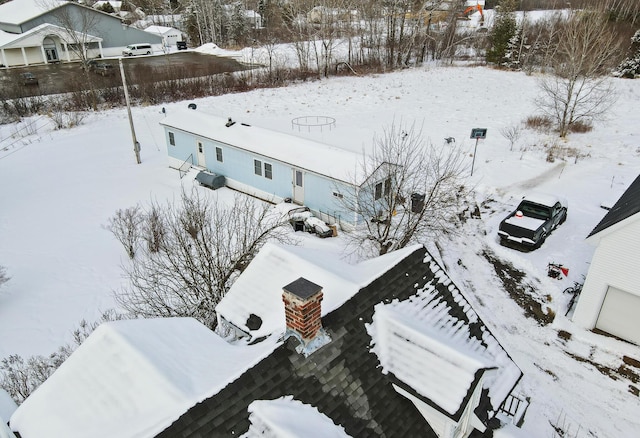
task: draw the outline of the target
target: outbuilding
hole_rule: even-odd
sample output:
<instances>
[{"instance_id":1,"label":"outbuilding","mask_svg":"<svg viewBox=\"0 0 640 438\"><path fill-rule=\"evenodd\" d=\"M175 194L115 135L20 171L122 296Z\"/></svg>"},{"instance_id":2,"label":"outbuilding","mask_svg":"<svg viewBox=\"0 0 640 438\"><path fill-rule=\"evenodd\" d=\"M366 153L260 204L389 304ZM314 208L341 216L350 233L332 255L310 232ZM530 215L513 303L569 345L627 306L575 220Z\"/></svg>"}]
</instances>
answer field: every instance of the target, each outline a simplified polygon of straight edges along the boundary
<instances>
[{"instance_id":1,"label":"outbuilding","mask_svg":"<svg viewBox=\"0 0 640 438\"><path fill-rule=\"evenodd\" d=\"M640 197L640 175L628 188L595 228L591 232L587 238L596 248L573 318L574 323L588 329L596 329L634 343L640 345L640 269Z\"/></svg>"}]
</instances>

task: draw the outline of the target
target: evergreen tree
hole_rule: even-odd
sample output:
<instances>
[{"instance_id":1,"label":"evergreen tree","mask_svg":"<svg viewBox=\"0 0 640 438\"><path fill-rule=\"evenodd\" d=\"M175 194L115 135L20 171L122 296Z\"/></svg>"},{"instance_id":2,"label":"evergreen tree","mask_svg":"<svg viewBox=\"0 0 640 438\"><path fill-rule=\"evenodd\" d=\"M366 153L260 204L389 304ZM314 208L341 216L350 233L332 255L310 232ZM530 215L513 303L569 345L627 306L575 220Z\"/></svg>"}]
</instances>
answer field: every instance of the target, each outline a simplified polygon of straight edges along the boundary
<instances>
[{"instance_id":1,"label":"evergreen tree","mask_svg":"<svg viewBox=\"0 0 640 438\"><path fill-rule=\"evenodd\" d=\"M519 27L517 31L509 41L501 65L512 70L522 70L526 60L528 51L531 47L528 43L527 38L522 27Z\"/></svg>"},{"instance_id":2,"label":"evergreen tree","mask_svg":"<svg viewBox=\"0 0 640 438\"><path fill-rule=\"evenodd\" d=\"M496 16L495 21L489 35L490 47L486 54L487 62L497 64L502 64L510 42L517 32L517 24L514 13L516 6L515 0L501 0L499 4L496 8Z\"/></svg>"},{"instance_id":3,"label":"evergreen tree","mask_svg":"<svg viewBox=\"0 0 640 438\"><path fill-rule=\"evenodd\" d=\"M227 34L228 40L232 43L239 44L247 33L248 27L244 9L240 2L236 2L230 7L232 7L227 24Z\"/></svg>"},{"instance_id":4,"label":"evergreen tree","mask_svg":"<svg viewBox=\"0 0 640 438\"><path fill-rule=\"evenodd\" d=\"M106 13L113 14L115 11L111 3L106 2L108 3L105 3L99 8L98 9Z\"/></svg>"},{"instance_id":5,"label":"evergreen tree","mask_svg":"<svg viewBox=\"0 0 640 438\"><path fill-rule=\"evenodd\" d=\"M628 57L619 65L614 73L616 76L633 79L640 75L640 30L637 30L631 39L632 43L632 49L636 50L632 56Z\"/></svg>"}]
</instances>

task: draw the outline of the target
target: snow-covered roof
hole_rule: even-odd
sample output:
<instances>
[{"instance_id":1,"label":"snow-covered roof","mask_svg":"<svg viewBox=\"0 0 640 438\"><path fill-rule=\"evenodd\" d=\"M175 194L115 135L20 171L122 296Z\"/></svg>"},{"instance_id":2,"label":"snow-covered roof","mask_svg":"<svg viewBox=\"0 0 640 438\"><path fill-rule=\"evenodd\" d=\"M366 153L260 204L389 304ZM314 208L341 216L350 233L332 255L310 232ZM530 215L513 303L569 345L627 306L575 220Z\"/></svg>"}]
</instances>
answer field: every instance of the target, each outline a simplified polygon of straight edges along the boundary
<instances>
[{"instance_id":1,"label":"snow-covered roof","mask_svg":"<svg viewBox=\"0 0 640 438\"><path fill-rule=\"evenodd\" d=\"M216 312L227 321L249 334L254 339L273 334L279 335L285 332L285 314L282 299L283 287L301 277L302 277L323 287L322 315L326 315L340 306L358 292L361 288L393 267L417 247L406 248L356 265L350 265L321 250L311 250L306 248L268 243L262 249L216 307ZM260 317L262 324L256 330L250 330L247 323L251 313Z\"/></svg>"},{"instance_id":2,"label":"snow-covered roof","mask_svg":"<svg viewBox=\"0 0 640 438\"><path fill-rule=\"evenodd\" d=\"M180 33L180 31L176 29L171 27L155 25L151 25L144 29L147 32L153 33L155 34L164 35L167 33L172 32L176 32Z\"/></svg>"},{"instance_id":3,"label":"snow-covered roof","mask_svg":"<svg viewBox=\"0 0 640 438\"><path fill-rule=\"evenodd\" d=\"M61 5L68 2L64 1L52 0L48 1L34 0L13 0L0 5L0 22L15 24L21 24Z\"/></svg>"},{"instance_id":4,"label":"snow-covered roof","mask_svg":"<svg viewBox=\"0 0 640 438\"><path fill-rule=\"evenodd\" d=\"M19 34L13 34L0 31L0 47L4 49L34 46L40 46L44 37L48 35L56 35L64 41L69 42L69 34L64 28L48 23L44 23L26 32ZM99 37L88 34L83 34L79 32L75 32L79 40L84 40L88 42L100 42L104 40Z\"/></svg>"},{"instance_id":5,"label":"snow-covered roof","mask_svg":"<svg viewBox=\"0 0 640 438\"><path fill-rule=\"evenodd\" d=\"M360 156L356 153L296 136L245 124L238 120L233 125L226 127L227 119L192 110L182 110L171 113L159 123L167 127L182 130L206 138L218 141L252 153L277 160L311 172L347 182L352 182L355 176L357 181L362 180L358 176Z\"/></svg>"},{"instance_id":6,"label":"snow-covered roof","mask_svg":"<svg viewBox=\"0 0 640 438\"><path fill-rule=\"evenodd\" d=\"M17 404L15 402L11 397L4 389L0 387L0 438L3 437L2 426L6 424L11 416L17 408Z\"/></svg>"},{"instance_id":7,"label":"snow-covered roof","mask_svg":"<svg viewBox=\"0 0 640 438\"><path fill-rule=\"evenodd\" d=\"M474 380L475 373L482 369L497 368L485 376L483 387L487 389L492 408L495 414L521 376L522 373L492 334L486 329L469 303L431 256L427 253L424 259L436 276L408 300L376 305L373 323L368 327L374 346L372 350L378 357L384 372L391 373L397 378L414 389L417 393L452 415L460 411L461 405ZM439 296L438 288L447 288L451 303ZM452 303L464 312L462 316L452 311Z\"/></svg>"},{"instance_id":8,"label":"snow-covered roof","mask_svg":"<svg viewBox=\"0 0 640 438\"><path fill-rule=\"evenodd\" d=\"M250 414L249 418L252 424L246 434L242 435L243 438L297 438L307 436L314 436L326 438L349 438L343 427L335 425L332 420L320 412L314 407L296 400L291 396L286 396L273 400L258 400L251 403L248 408Z\"/></svg>"},{"instance_id":9,"label":"snow-covered roof","mask_svg":"<svg viewBox=\"0 0 640 438\"><path fill-rule=\"evenodd\" d=\"M455 336L457 329L454 320L442 327L430 324L431 321L421 321L414 317L401 312L389 305L377 304L371 331L376 346L375 350L385 373L389 372L452 416L459 412L475 381L478 371L490 368L492 361L485 353L476 339L471 339L465 336Z\"/></svg>"},{"instance_id":10,"label":"snow-covered roof","mask_svg":"<svg viewBox=\"0 0 640 438\"><path fill-rule=\"evenodd\" d=\"M0 438L15 438L15 436L13 433L6 424L2 418L0 418L0 429Z\"/></svg>"},{"instance_id":11,"label":"snow-covered roof","mask_svg":"<svg viewBox=\"0 0 640 438\"><path fill-rule=\"evenodd\" d=\"M150 437L160 432L196 403L216 393L272 351L276 342L268 339L257 346L236 346L230 345L197 321L190 318L159 319L118 321L101 325L89 337L13 414L10 425L24 438L76 438Z\"/></svg>"},{"instance_id":12,"label":"snow-covered roof","mask_svg":"<svg viewBox=\"0 0 640 438\"><path fill-rule=\"evenodd\" d=\"M608 229L611 230L616 225L627 222L630 218L640 213L640 176L638 176L630 185L612 207L609 211L589 234L588 238Z\"/></svg>"}]
</instances>

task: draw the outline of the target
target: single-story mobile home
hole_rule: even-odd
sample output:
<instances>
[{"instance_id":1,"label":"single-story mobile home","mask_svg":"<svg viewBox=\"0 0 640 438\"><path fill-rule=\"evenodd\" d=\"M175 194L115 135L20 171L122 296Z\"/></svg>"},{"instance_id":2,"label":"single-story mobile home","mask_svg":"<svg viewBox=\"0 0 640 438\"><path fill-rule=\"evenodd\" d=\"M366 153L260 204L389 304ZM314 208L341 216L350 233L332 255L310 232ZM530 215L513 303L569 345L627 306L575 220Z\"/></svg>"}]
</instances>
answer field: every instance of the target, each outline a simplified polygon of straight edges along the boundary
<instances>
[{"instance_id":1,"label":"single-story mobile home","mask_svg":"<svg viewBox=\"0 0 640 438\"><path fill-rule=\"evenodd\" d=\"M217 117L195 110L186 110L170 114L160 122L165 131L170 167L177 168L195 166L225 177L227 186L271 202L280 202L288 198L294 203L306 206L322 219L353 224L359 220L353 208L345 208L345 198L361 196L365 192L377 190L382 193L382 181L360 175L362 156L356 153L303 138L254 126L234 120ZM366 181L366 187L357 186L354 181Z\"/></svg>"}]
</instances>

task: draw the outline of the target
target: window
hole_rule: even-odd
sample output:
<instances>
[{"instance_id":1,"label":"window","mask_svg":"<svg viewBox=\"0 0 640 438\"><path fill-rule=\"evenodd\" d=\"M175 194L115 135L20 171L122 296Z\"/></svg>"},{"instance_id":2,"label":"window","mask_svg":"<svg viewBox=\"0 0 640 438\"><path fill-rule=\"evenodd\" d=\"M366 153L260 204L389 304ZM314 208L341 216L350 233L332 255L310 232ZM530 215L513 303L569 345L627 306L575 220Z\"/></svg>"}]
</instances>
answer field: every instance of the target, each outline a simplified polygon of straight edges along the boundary
<instances>
[{"instance_id":1,"label":"window","mask_svg":"<svg viewBox=\"0 0 640 438\"><path fill-rule=\"evenodd\" d=\"M202 154L203 152L203 143L199 141L198 142L198 152Z\"/></svg>"},{"instance_id":2,"label":"window","mask_svg":"<svg viewBox=\"0 0 640 438\"><path fill-rule=\"evenodd\" d=\"M216 158L218 162L223 162L223 160L222 149L220 147L216 147Z\"/></svg>"},{"instance_id":3,"label":"window","mask_svg":"<svg viewBox=\"0 0 640 438\"><path fill-rule=\"evenodd\" d=\"M264 174L265 178L270 179L272 179L272 165L268 163L264 163Z\"/></svg>"},{"instance_id":4,"label":"window","mask_svg":"<svg viewBox=\"0 0 640 438\"><path fill-rule=\"evenodd\" d=\"M391 193L391 180L392 179L388 178L384 181L384 195L387 196Z\"/></svg>"},{"instance_id":5,"label":"window","mask_svg":"<svg viewBox=\"0 0 640 438\"><path fill-rule=\"evenodd\" d=\"M382 198L382 190L383 186L382 182L375 184L374 199L377 200Z\"/></svg>"},{"instance_id":6,"label":"window","mask_svg":"<svg viewBox=\"0 0 640 438\"><path fill-rule=\"evenodd\" d=\"M391 192L391 180L392 179L388 178L382 182L380 182L375 185L374 192L374 199L377 200L381 199L383 196L388 196Z\"/></svg>"},{"instance_id":7,"label":"window","mask_svg":"<svg viewBox=\"0 0 640 438\"><path fill-rule=\"evenodd\" d=\"M169 144L173 146L175 146L175 137L173 132L169 132L168 134L169 138Z\"/></svg>"},{"instance_id":8,"label":"window","mask_svg":"<svg viewBox=\"0 0 640 438\"><path fill-rule=\"evenodd\" d=\"M254 173L259 176L262 176L262 162L259 160L255 160L254 158Z\"/></svg>"},{"instance_id":9,"label":"window","mask_svg":"<svg viewBox=\"0 0 640 438\"><path fill-rule=\"evenodd\" d=\"M342 194L338 192L334 191L333 194L333 196L339 199L342 199L343 198L343 194Z\"/></svg>"}]
</instances>

